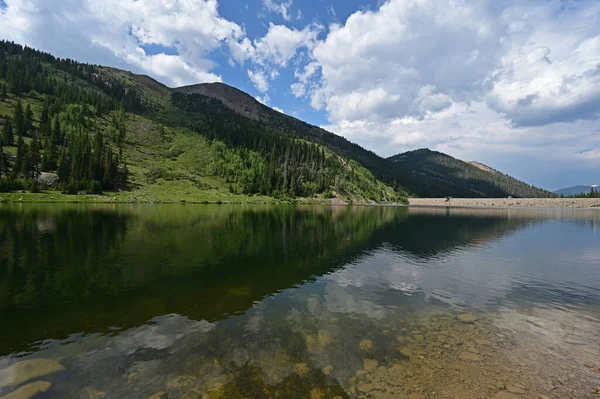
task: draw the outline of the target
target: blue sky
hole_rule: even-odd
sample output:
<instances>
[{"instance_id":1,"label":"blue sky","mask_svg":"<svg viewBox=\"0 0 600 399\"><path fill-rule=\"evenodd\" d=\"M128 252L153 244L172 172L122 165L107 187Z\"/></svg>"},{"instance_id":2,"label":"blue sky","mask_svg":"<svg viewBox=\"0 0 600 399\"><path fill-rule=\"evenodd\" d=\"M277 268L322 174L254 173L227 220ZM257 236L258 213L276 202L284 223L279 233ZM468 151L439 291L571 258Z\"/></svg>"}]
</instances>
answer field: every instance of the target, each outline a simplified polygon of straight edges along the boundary
<instances>
[{"instance_id":1,"label":"blue sky","mask_svg":"<svg viewBox=\"0 0 600 399\"><path fill-rule=\"evenodd\" d=\"M56 3L45 0L0 0L0 38L12 40L64 57L118 67L151 76L170 86L222 80L247 92L269 106L337 133L383 156L426 146L466 160L477 160L536 185L549 189L600 182L600 2L591 0L505 0L501 2L493 0L344 0L226 0L64 0Z\"/></svg>"}]
</instances>

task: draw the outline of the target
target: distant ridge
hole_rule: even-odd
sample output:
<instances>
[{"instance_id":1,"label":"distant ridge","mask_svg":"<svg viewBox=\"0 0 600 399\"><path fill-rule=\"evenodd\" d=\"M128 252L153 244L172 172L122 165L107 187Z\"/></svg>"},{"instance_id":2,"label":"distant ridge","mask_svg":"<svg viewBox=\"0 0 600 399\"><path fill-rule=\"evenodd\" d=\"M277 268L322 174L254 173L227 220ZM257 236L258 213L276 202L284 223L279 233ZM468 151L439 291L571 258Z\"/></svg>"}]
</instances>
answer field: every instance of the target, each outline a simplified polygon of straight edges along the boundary
<instances>
[{"instance_id":1,"label":"distant ridge","mask_svg":"<svg viewBox=\"0 0 600 399\"><path fill-rule=\"evenodd\" d=\"M600 187L600 185L596 184L590 185L578 185L566 188L561 189L554 191L555 194L565 196L569 196L583 194L587 194L591 192L592 188L598 190Z\"/></svg>"},{"instance_id":2,"label":"distant ridge","mask_svg":"<svg viewBox=\"0 0 600 399\"><path fill-rule=\"evenodd\" d=\"M394 163L401 176L400 180L409 191L421 197L503 197L555 197L554 193L532 186L494 169L482 163L474 161L466 162L455 158L443 153L426 149L420 149L395 155L387 159Z\"/></svg>"}]
</instances>

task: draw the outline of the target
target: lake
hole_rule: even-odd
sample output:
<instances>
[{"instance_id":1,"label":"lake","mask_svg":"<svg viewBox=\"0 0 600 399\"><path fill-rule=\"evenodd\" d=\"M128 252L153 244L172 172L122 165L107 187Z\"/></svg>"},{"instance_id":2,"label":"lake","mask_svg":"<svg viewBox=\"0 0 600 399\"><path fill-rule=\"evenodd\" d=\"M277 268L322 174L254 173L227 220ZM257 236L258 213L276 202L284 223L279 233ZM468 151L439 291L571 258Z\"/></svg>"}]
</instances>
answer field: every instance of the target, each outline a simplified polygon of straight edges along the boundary
<instances>
[{"instance_id":1,"label":"lake","mask_svg":"<svg viewBox=\"0 0 600 399\"><path fill-rule=\"evenodd\" d=\"M71 398L391 398L593 398L600 379L600 210L481 209L398 207L358 207L227 205L1 204L0 217L0 397Z\"/></svg>"}]
</instances>

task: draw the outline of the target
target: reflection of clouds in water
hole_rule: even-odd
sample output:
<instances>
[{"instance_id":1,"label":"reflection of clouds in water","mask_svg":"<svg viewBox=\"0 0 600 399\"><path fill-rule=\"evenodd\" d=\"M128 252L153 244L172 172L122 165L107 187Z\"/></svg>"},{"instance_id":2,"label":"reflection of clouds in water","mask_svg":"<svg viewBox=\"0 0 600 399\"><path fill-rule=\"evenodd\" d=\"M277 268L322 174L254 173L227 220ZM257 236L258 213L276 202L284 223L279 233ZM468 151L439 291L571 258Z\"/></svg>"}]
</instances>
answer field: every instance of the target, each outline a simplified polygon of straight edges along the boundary
<instances>
[{"instance_id":1,"label":"reflection of clouds in water","mask_svg":"<svg viewBox=\"0 0 600 399\"><path fill-rule=\"evenodd\" d=\"M169 347L177 340L190 333L207 332L213 329L215 325L204 320L198 321L192 321L186 317L174 314L158 316L145 325L127 330L122 332L118 335L110 342L110 346L114 346L121 352L127 354L132 353L141 348L165 349Z\"/></svg>"},{"instance_id":2,"label":"reflection of clouds in water","mask_svg":"<svg viewBox=\"0 0 600 399\"><path fill-rule=\"evenodd\" d=\"M324 298L326 309L331 312L363 314L371 318L380 319L386 317L385 308L377 303L377 292L384 288L392 288L390 284L404 278L398 275L392 263L393 259L385 252L378 252L359 259L351 265L335 272L325 277Z\"/></svg>"},{"instance_id":3,"label":"reflection of clouds in water","mask_svg":"<svg viewBox=\"0 0 600 399\"><path fill-rule=\"evenodd\" d=\"M328 284L325 291L325 297L326 307L329 312L349 313L362 314L379 320L384 318L386 315L385 309L374 302L354 296L347 290L335 285L330 285Z\"/></svg>"},{"instance_id":4,"label":"reflection of clouds in water","mask_svg":"<svg viewBox=\"0 0 600 399\"><path fill-rule=\"evenodd\" d=\"M380 247L377 251L364 256L345 268L325 277L327 306L338 311L371 313L384 298L389 298L395 293L409 295L417 291L454 305L480 307L511 300L521 304L534 301L539 301L554 305L584 297L591 298L596 294L588 288L600 284L600 270L594 266L600 264L599 241L588 230L578 225L559 223L537 225L514 234L466 251L447 252L443 256L420 258L400 250ZM563 238L562 229L569 229L569 238ZM523 296L524 290L536 293Z\"/></svg>"},{"instance_id":5,"label":"reflection of clouds in water","mask_svg":"<svg viewBox=\"0 0 600 399\"><path fill-rule=\"evenodd\" d=\"M261 321L262 322L264 318L264 317L261 311L260 310L256 310L248 317L244 327L245 332L250 333L256 334L260 332Z\"/></svg>"}]
</instances>

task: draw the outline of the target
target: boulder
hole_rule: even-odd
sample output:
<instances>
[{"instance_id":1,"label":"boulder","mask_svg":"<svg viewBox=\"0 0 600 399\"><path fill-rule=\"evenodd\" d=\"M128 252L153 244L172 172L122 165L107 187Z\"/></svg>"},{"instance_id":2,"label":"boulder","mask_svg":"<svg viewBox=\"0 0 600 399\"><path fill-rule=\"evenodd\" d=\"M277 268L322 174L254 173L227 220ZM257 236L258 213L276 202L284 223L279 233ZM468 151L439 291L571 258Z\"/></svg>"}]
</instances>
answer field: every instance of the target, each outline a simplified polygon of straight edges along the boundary
<instances>
[{"instance_id":1,"label":"boulder","mask_svg":"<svg viewBox=\"0 0 600 399\"><path fill-rule=\"evenodd\" d=\"M462 322L460 323L471 324L478 320L479 319L475 316L471 314L462 314L457 316L458 321Z\"/></svg>"},{"instance_id":2,"label":"boulder","mask_svg":"<svg viewBox=\"0 0 600 399\"><path fill-rule=\"evenodd\" d=\"M66 370L57 360L50 359L38 358L36 359L31 359L18 362L0 371L0 387L12 387L17 386L31 379Z\"/></svg>"},{"instance_id":3,"label":"boulder","mask_svg":"<svg viewBox=\"0 0 600 399\"><path fill-rule=\"evenodd\" d=\"M10 393L4 396L0 399L27 399L31 398L39 393L45 392L49 390L52 384L46 381L37 381L30 384L25 385Z\"/></svg>"},{"instance_id":4,"label":"boulder","mask_svg":"<svg viewBox=\"0 0 600 399\"><path fill-rule=\"evenodd\" d=\"M56 187L58 184L59 179L57 174L48 172L41 172L37 179L37 180L40 185L51 187Z\"/></svg>"}]
</instances>

